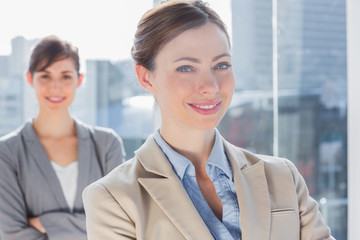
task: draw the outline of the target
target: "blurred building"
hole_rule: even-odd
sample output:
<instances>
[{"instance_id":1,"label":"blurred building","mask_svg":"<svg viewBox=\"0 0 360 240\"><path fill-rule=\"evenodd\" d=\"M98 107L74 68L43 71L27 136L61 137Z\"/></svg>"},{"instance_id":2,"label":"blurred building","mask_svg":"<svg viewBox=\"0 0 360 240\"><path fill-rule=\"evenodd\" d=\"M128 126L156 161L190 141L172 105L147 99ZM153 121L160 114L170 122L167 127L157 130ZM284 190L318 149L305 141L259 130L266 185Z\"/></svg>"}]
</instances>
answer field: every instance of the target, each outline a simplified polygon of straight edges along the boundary
<instances>
[{"instance_id":1,"label":"blurred building","mask_svg":"<svg viewBox=\"0 0 360 240\"><path fill-rule=\"evenodd\" d=\"M151 96L143 96L145 92L138 82L133 63L131 60L127 60L112 62L105 60L87 60L86 83L78 92L74 106L74 113L81 119L86 119L86 122L96 125L112 128L123 138L128 157L132 156L134 151L141 145L148 135L153 132L154 114L154 102Z\"/></svg>"},{"instance_id":2,"label":"blurred building","mask_svg":"<svg viewBox=\"0 0 360 240\"><path fill-rule=\"evenodd\" d=\"M25 74L26 74L27 65L31 46L34 44L35 40L27 40L23 37L18 36L11 40L11 54L8 56L0 56L0 130L0 136L5 134L19 127L29 115L28 113L33 109L29 101L29 97L26 93L27 86Z\"/></svg>"},{"instance_id":3,"label":"blurred building","mask_svg":"<svg viewBox=\"0 0 360 240\"><path fill-rule=\"evenodd\" d=\"M278 1L277 31L278 35L278 77L280 89L320 89L331 81L336 89L346 90L346 58L346 1L303 0L305 1ZM237 79L237 90L272 90L272 57L273 53L272 28L272 1L262 0L246 0L240 1L232 0L232 14L233 64Z\"/></svg>"},{"instance_id":4,"label":"blurred building","mask_svg":"<svg viewBox=\"0 0 360 240\"><path fill-rule=\"evenodd\" d=\"M241 90L272 90L272 1L264 0L243 0L241 1L233 0L231 8L232 10L232 63L236 76L236 89Z\"/></svg>"},{"instance_id":5,"label":"blurred building","mask_svg":"<svg viewBox=\"0 0 360 240\"><path fill-rule=\"evenodd\" d=\"M114 124L118 115L116 109L121 107L123 100L143 92L141 88L138 85L133 64L130 60L126 60L117 62L111 62L107 60L86 60L86 80L83 92L79 91L77 99L81 99L82 103L76 103L79 108L83 108L82 112L89 113L86 117L82 116L81 118L88 119L92 119L92 123L102 126L110 126ZM81 113L77 110L77 114ZM86 105L86 111L84 108ZM91 107L94 110L90 110Z\"/></svg>"},{"instance_id":6,"label":"blurred building","mask_svg":"<svg viewBox=\"0 0 360 240\"><path fill-rule=\"evenodd\" d=\"M273 131L278 131L279 156L288 158L295 163L307 182L311 195L317 199L327 199L322 207L326 213L326 219L336 239L347 239L347 102L346 29L346 1L305 0L301 1L277 1L278 79L278 129L273 129L273 72L272 1L262 0L232 0L233 67L235 71L237 89L230 110L219 127L221 131L229 135L231 141L240 146L264 154L272 154Z\"/></svg>"},{"instance_id":7,"label":"blurred building","mask_svg":"<svg viewBox=\"0 0 360 240\"><path fill-rule=\"evenodd\" d=\"M153 0L153 6L156 6L160 4L163 0Z\"/></svg>"}]
</instances>

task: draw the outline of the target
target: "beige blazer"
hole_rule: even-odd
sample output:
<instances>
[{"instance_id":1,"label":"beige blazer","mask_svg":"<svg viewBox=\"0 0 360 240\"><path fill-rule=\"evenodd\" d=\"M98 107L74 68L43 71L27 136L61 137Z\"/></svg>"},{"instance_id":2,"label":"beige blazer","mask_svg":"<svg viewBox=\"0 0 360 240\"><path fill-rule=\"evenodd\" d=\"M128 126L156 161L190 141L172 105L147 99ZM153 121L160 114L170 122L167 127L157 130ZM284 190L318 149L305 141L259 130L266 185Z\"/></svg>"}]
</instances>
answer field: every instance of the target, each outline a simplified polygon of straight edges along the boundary
<instances>
[{"instance_id":1,"label":"beige blazer","mask_svg":"<svg viewBox=\"0 0 360 240\"><path fill-rule=\"evenodd\" d=\"M83 193L87 230L89 240L136 239L147 240L178 239L205 240L213 238L207 227L195 208L168 160L151 136L135 154L135 157L113 170L108 175L87 187ZM240 210L241 220L242 240L309 240L330 239L330 230L324 223L318 209L318 205L309 195L304 181L293 164L289 161L281 158L255 155L231 144L223 139L224 146L232 168Z\"/></svg>"}]
</instances>

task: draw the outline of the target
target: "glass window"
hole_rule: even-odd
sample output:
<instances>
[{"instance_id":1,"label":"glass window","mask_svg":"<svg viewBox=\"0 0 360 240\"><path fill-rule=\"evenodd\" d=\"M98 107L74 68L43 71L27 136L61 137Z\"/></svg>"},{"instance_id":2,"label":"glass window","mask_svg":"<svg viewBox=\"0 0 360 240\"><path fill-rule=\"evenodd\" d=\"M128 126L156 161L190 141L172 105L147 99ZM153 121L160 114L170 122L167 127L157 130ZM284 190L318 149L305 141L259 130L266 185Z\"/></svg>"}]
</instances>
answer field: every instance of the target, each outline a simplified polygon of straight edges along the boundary
<instances>
[{"instance_id":1,"label":"glass window","mask_svg":"<svg viewBox=\"0 0 360 240\"><path fill-rule=\"evenodd\" d=\"M337 239L347 239L347 73L346 50L346 1L342 0L334 2L319 0L306 0L302 1L278 1L278 38L279 124L279 155L289 157L295 163L305 179L309 187L310 194L319 201L325 220L331 227L333 236ZM282 96L282 92L293 91L287 96Z\"/></svg>"},{"instance_id":2,"label":"glass window","mask_svg":"<svg viewBox=\"0 0 360 240\"><path fill-rule=\"evenodd\" d=\"M237 87L230 110L218 128L232 143L258 153L278 155L290 159L295 164L307 183L311 195L318 201L325 220L331 228L333 236L337 239L347 239L347 84L346 41L346 0L341 0L336 2L319 0L291 1L275 0L271 2L264 0L248 0L240 1L232 0L232 26L238 26L232 28L233 44L233 64L236 73Z\"/></svg>"},{"instance_id":3,"label":"glass window","mask_svg":"<svg viewBox=\"0 0 360 240\"><path fill-rule=\"evenodd\" d=\"M354 0L347 0L347 37L348 83L348 159L348 199L349 203L348 214L348 239L351 240L360 239L360 230L358 226L358 220L360 217L360 208L358 203L360 202L360 187L359 189L360 176L359 172L360 166L360 150L359 146L360 138L360 113L359 109L360 95L358 94L360 87L360 70L359 66L360 58L360 29L359 27L360 17L359 13L360 9L360 1Z\"/></svg>"},{"instance_id":4,"label":"glass window","mask_svg":"<svg viewBox=\"0 0 360 240\"><path fill-rule=\"evenodd\" d=\"M311 195L319 202L321 210L336 239L347 240L348 187L347 146L348 128L347 124L348 116L347 89L348 85L347 60L346 0L329 1L323 0L225 0L210 0L210 4L224 20L232 37L232 59L237 81L234 96L229 110L218 128L228 141L256 153L282 156L295 163L307 183ZM29 118L35 116L37 107L34 93L26 82L25 75L30 51L39 38L52 34L56 34L78 46L82 60L82 70L85 74L85 82L79 89L71 110L74 116L89 124L111 127L123 138L128 158L133 156L134 152L157 127L160 120L153 98L142 89L138 83L130 55L130 50L137 23L143 13L159 0L127 1L126 8L116 0L106 0L99 3L63 0L61 4L67 8L43 12L44 8L55 9L47 0L25 1L15 1L0 3L0 9L4 10L0 16L1 35L0 46L0 136L14 130ZM20 14L25 21L18 21Z\"/></svg>"}]
</instances>

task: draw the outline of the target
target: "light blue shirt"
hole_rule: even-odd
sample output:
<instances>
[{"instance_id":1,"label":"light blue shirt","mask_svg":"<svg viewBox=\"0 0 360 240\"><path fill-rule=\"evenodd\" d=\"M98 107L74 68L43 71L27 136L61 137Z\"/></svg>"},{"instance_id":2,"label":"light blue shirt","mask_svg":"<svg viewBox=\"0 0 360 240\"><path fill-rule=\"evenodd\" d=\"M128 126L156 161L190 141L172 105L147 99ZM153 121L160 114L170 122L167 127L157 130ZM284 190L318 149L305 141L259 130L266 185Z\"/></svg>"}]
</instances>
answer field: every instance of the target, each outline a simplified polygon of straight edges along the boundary
<instances>
[{"instance_id":1,"label":"light blue shirt","mask_svg":"<svg viewBox=\"0 0 360 240\"><path fill-rule=\"evenodd\" d=\"M223 207L223 211L222 222L217 218L204 198L201 192L196 179L194 166L188 159L176 152L168 145L160 135L158 130L154 135L154 139L162 150L168 159L197 210L213 236L217 240L232 239L237 240L241 239L240 220L240 214L235 187L233 180L231 167L225 153L220 133L215 128L215 142L211 153L206 165L206 168L208 175L214 184L216 192L222 203Z\"/></svg>"}]
</instances>

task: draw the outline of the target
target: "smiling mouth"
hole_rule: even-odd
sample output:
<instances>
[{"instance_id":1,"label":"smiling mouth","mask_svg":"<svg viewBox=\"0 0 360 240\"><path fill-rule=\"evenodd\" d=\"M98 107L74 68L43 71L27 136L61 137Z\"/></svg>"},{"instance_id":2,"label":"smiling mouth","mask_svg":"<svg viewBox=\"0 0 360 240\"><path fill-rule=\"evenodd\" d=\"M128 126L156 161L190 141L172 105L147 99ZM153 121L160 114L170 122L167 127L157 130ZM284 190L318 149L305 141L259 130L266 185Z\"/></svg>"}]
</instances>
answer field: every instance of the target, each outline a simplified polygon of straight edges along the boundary
<instances>
[{"instance_id":1,"label":"smiling mouth","mask_svg":"<svg viewBox=\"0 0 360 240\"><path fill-rule=\"evenodd\" d=\"M204 106L192 104L191 105L201 109L212 109L218 105L219 104L208 105L204 105Z\"/></svg>"},{"instance_id":2,"label":"smiling mouth","mask_svg":"<svg viewBox=\"0 0 360 240\"><path fill-rule=\"evenodd\" d=\"M62 101L66 98L62 97L47 97L48 100L52 102L57 103Z\"/></svg>"},{"instance_id":3,"label":"smiling mouth","mask_svg":"<svg viewBox=\"0 0 360 240\"><path fill-rule=\"evenodd\" d=\"M219 111L220 107L222 101L213 101L206 103L202 104L196 103L198 104L189 104L190 107L198 113L202 114L203 115L211 115L216 113Z\"/></svg>"}]
</instances>

